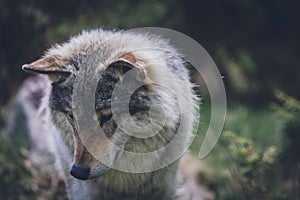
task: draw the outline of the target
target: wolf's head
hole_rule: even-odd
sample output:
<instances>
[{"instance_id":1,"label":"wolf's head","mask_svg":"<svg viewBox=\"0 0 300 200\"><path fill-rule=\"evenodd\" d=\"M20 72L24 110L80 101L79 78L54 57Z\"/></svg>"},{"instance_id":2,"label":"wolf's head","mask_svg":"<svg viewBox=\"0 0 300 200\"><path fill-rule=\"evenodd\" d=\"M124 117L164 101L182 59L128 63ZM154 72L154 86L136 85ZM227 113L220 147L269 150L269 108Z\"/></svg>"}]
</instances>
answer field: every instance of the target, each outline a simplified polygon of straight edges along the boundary
<instances>
[{"instance_id":1,"label":"wolf's head","mask_svg":"<svg viewBox=\"0 0 300 200\"><path fill-rule=\"evenodd\" d=\"M194 97L188 74L181 56L163 39L154 35L126 32L117 32L98 30L86 32L72 38L66 43L54 46L40 59L32 63L23 66L24 70L48 75L52 87L48 99L48 105L50 109L52 121L62 132L62 137L74 156L71 174L75 177L84 180L102 175L112 168L129 172L144 172L157 169L167 165L176 160L173 155L183 150L191 133L195 110ZM172 147L171 143L173 139L177 137Z\"/></svg>"}]
</instances>

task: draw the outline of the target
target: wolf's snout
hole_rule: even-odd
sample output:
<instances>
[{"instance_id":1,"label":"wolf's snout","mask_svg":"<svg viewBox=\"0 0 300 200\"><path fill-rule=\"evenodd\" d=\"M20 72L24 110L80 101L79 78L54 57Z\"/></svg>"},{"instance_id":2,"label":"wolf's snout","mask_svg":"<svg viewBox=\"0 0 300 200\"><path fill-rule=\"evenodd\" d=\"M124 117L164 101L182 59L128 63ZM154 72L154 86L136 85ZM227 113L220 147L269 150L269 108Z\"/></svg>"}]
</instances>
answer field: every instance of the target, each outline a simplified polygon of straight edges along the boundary
<instances>
[{"instance_id":1,"label":"wolf's snout","mask_svg":"<svg viewBox=\"0 0 300 200\"><path fill-rule=\"evenodd\" d=\"M71 169L70 174L76 178L81 180L85 180L88 179L88 178L90 174L90 168L80 166L76 165L73 165Z\"/></svg>"}]
</instances>

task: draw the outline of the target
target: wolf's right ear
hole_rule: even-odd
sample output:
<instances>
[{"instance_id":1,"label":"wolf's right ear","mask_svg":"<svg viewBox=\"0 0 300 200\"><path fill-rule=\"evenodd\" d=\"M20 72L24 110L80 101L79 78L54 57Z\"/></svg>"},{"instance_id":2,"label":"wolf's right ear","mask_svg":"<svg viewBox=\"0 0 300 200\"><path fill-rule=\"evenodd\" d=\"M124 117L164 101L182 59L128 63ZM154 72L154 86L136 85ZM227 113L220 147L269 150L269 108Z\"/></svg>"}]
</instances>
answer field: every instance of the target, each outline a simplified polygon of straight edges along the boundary
<instances>
[{"instance_id":1,"label":"wolf's right ear","mask_svg":"<svg viewBox=\"0 0 300 200\"><path fill-rule=\"evenodd\" d=\"M120 77L124 75L126 73L131 70L134 70L136 73L137 77L141 80L146 80L147 76L146 70L142 67L141 66L139 62L140 62L140 60L138 61L135 56L131 53L126 53L122 55L117 57L109 66L109 68L115 71Z\"/></svg>"},{"instance_id":2,"label":"wolf's right ear","mask_svg":"<svg viewBox=\"0 0 300 200\"><path fill-rule=\"evenodd\" d=\"M45 57L29 64L26 64L22 66L22 70L27 71L25 72L30 72L42 74L48 74L51 79L55 79L61 76L67 76L71 74L71 72L65 67L60 63L58 62L56 58L52 57Z\"/></svg>"}]
</instances>

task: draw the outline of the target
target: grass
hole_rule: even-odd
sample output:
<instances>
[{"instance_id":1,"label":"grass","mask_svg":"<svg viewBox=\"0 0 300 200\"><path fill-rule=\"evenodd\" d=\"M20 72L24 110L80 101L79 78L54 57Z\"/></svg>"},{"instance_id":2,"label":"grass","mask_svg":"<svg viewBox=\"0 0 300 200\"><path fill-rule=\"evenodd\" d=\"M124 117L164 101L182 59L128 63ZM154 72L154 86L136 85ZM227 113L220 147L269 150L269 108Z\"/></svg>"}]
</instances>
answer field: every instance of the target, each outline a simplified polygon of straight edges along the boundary
<instances>
[{"instance_id":1,"label":"grass","mask_svg":"<svg viewBox=\"0 0 300 200\"><path fill-rule=\"evenodd\" d=\"M232 170L237 167L239 170L244 168L237 163L236 157L232 156L230 146L224 132L232 132L237 133L237 137L249 139L253 145L253 152L258 155L263 155L264 151L266 151L269 146L275 146L279 150L283 147L282 123L275 115L275 114L270 107L263 109L254 109L246 105L235 105L234 107L230 107L227 111L226 119L222 135L213 150L203 160L204 165L199 170L198 179L216 193L216 199L236 199L234 190L232 185L228 184L233 182L232 180L236 179ZM190 148L192 154L197 156L209 123L210 117L210 107L204 104L201 113L201 123L199 127L198 132ZM259 160L255 163L261 163ZM239 187L238 182L236 187Z\"/></svg>"},{"instance_id":2,"label":"grass","mask_svg":"<svg viewBox=\"0 0 300 200\"><path fill-rule=\"evenodd\" d=\"M252 109L252 108L245 105L237 105L228 109L226 115L226 119L223 131L229 131L237 133L239 136L248 138L254 140L254 146L259 149L272 145L281 145L282 137L282 131L281 133L282 126L281 121L277 118L272 110L268 108L261 110ZM210 113L209 106L205 105L201 110L201 118L200 123L197 134L195 137L190 149L193 154L197 155L205 134L207 130L210 118ZM218 142L212 152L216 151L221 145L224 135L222 134ZM209 154L207 158L214 156Z\"/></svg>"}]
</instances>

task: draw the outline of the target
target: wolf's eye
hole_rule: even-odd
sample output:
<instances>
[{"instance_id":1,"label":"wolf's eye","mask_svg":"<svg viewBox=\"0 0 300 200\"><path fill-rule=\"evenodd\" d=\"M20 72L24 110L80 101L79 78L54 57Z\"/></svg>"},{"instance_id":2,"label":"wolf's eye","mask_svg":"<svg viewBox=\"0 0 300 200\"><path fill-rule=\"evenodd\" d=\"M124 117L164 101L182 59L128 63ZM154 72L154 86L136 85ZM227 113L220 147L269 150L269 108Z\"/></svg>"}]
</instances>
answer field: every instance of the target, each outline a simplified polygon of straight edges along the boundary
<instances>
[{"instance_id":1,"label":"wolf's eye","mask_svg":"<svg viewBox=\"0 0 300 200\"><path fill-rule=\"evenodd\" d=\"M67 118L70 120L74 120L74 117L72 112L70 111L66 113Z\"/></svg>"},{"instance_id":2,"label":"wolf's eye","mask_svg":"<svg viewBox=\"0 0 300 200\"><path fill-rule=\"evenodd\" d=\"M101 117L100 126L103 126L104 123L108 121L112 118L112 113L109 114L105 115L102 115Z\"/></svg>"},{"instance_id":3,"label":"wolf's eye","mask_svg":"<svg viewBox=\"0 0 300 200\"><path fill-rule=\"evenodd\" d=\"M113 115L111 110L109 109L105 109L99 112L100 120L100 126L102 127L104 123L105 123L111 119Z\"/></svg>"}]
</instances>

